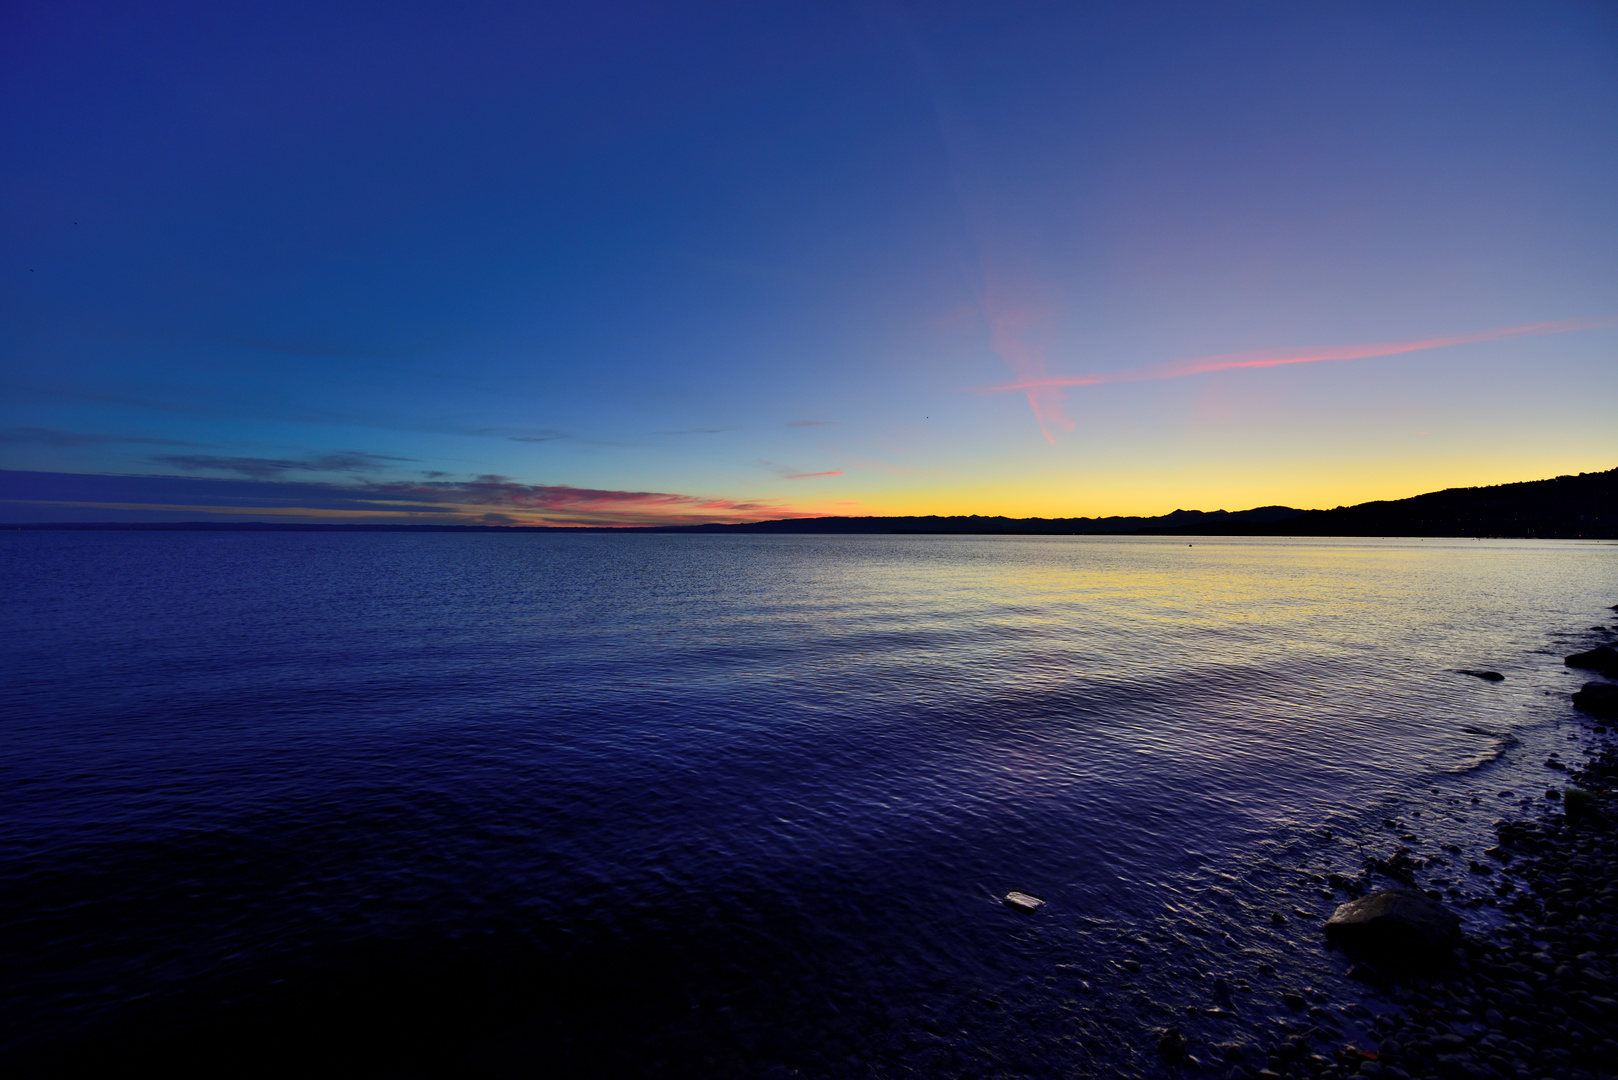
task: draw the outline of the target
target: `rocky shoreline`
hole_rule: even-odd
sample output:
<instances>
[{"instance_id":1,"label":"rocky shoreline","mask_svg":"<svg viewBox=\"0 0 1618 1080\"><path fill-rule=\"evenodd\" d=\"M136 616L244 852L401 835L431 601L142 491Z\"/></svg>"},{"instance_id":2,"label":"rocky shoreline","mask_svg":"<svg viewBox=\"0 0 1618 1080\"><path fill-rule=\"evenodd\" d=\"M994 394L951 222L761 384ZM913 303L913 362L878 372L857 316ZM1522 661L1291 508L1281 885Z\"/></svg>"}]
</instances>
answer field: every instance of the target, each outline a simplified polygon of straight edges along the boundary
<instances>
[{"instance_id":1,"label":"rocky shoreline","mask_svg":"<svg viewBox=\"0 0 1618 1080\"><path fill-rule=\"evenodd\" d=\"M1461 891L1451 887L1449 899L1468 907L1489 906L1504 918L1496 925L1451 939L1437 959L1420 956L1359 958L1346 975L1362 982L1378 1009L1356 1002L1339 1010L1360 1015L1367 1038L1345 1042L1328 1009L1309 1008L1312 1026L1295 1025L1280 1038L1263 1042L1237 1041L1192 1048L1176 1027L1161 1032L1157 1052L1171 1069L1210 1068L1230 1080L1337 1080L1352 1076L1424 1080L1607 1080L1618 1074L1618 749L1605 721L1614 718L1614 685L1593 681L1573 696L1584 723L1584 763L1565 762L1553 754L1544 765L1567 782L1547 788L1541 814L1495 823L1499 844L1473 854L1451 849L1451 863L1461 864L1480 884L1492 882L1487 895L1463 901ZM1360 878L1331 877L1330 887L1349 898L1391 888L1435 906L1446 897L1436 887L1414 892L1417 875L1437 860L1422 860L1401 846L1391 858L1366 857ZM1568 657L1568 666L1618 676L1610 646ZM1302 998L1288 1003L1302 1012Z\"/></svg>"}]
</instances>

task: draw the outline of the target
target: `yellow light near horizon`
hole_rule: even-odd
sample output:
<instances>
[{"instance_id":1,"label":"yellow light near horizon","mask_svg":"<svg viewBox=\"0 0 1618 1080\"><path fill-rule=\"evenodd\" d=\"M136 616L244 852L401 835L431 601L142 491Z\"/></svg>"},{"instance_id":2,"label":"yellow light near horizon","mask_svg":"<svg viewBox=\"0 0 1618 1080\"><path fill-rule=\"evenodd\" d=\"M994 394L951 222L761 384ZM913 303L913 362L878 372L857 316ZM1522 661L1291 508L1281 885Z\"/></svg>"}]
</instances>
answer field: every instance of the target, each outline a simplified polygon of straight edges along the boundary
<instances>
[{"instance_id":1,"label":"yellow light near horizon","mask_svg":"<svg viewBox=\"0 0 1618 1080\"><path fill-rule=\"evenodd\" d=\"M1028 517L1160 516L1176 509L1237 511L1271 504L1318 510L1379 500L1397 500L1447 488L1497 485L1602 470L1611 465L1581 461L1509 462L1468 458L1452 461L1372 461L1357 463L1269 463L1236 469L1221 465L1169 473L1160 469L1112 470L1079 480L1049 477L1000 481L977 480L956 487L945 482L902 490L862 490L863 511L837 510L839 514L867 513L879 515L970 515Z\"/></svg>"}]
</instances>

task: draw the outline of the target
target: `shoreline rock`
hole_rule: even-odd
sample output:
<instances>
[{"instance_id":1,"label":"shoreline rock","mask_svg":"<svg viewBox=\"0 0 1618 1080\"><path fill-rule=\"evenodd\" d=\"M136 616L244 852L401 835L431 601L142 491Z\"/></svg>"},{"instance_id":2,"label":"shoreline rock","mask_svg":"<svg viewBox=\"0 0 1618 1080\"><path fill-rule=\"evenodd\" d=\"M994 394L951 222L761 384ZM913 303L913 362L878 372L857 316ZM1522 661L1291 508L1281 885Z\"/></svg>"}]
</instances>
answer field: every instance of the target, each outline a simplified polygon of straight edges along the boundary
<instances>
[{"instance_id":1,"label":"shoreline rock","mask_svg":"<svg viewBox=\"0 0 1618 1080\"><path fill-rule=\"evenodd\" d=\"M1591 715L1605 719L1618 719L1618 685L1592 682L1584 684L1582 689L1570 695L1575 707Z\"/></svg>"},{"instance_id":2,"label":"shoreline rock","mask_svg":"<svg viewBox=\"0 0 1618 1080\"><path fill-rule=\"evenodd\" d=\"M1547 789L1548 806L1536 817L1496 821L1499 843L1468 864L1469 871L1494 883L1484 901L1507 918L1505 924L1464 936L1456 926L1449 963L1413 964L1399 955L1398 943L1421 940L1414 927L1397 926L1402 909L1440 896L1403 887L1384 890L1342 904L1324 929L1329 942L1372 961L1351 967L1347 977L1369 983L1392 1009L1369 1018L1366 1029L1375 1045L1347 1043L1324 1022L1269 1043L1254 1056L1231 1052L1217 1074L1229 1080L1345 1080L1351 1077L1387 1077L1393 1080L1613 1080L1618 1077L1618 826L1618 752L1603 725L1585 727L1588 764L1557 760L1571 783L1565 790ZM1577 708L1592 717L1610 717L1618 703L1618 686L1590 682L1572 696ZM1366 859L1367 870L1411 885L1421 864L1402 849L1391 859ZM1614 669L1604 646L1567 658L1569 668L1600 664L1603 675ZM1443 941L1446 909L1434 903L1432 930ZM1320 1044L1333 1042L1341 1049L1321 1054Z\"/></svg>"},{"instance_id":3,"label":"shoreline rock","mask_svg":"<svg viewBox=\"0 0 1618 1080\"><path fill-rule=\"evenodd\" d=\"M1453 950L1461 944L1460 920L1439 902L1413 889L1396 888L1378 891L1339 906L1323 927L1327 937L1348 952L1390 970L1441 969L1455 960Z\"/></svg>"},{"instance_id":4,"label":"shoreline rock","mask_svg":"<svg viewBox=\"0 0 1618 1080\"><path fill-rule=\"evenodd\" d=\"M1618 651L1605 644L1564 658L1564 663L1567 667L1601 671L1618 664Z\"/></svg>"}]
</instances>

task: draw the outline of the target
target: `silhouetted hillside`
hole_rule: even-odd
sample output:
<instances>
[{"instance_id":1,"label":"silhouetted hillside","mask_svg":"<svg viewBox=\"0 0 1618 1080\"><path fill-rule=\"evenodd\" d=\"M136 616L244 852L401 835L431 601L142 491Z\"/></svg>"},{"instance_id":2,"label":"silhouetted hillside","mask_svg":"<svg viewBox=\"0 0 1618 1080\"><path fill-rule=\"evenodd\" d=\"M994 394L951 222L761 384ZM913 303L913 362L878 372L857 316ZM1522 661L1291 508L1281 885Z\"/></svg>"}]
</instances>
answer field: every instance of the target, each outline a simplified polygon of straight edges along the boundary
<instances>
[{"instance_id":1,"label":"silhouetted hillside","mask_svg":"<svg viewBox=\"0 0 1618 1080\"><path fill-rule=\"evenodd\" d=\"M646 531L724 533L865 534L883 533L1049 535L1134 533L1149 529L1167 530L1220 528L1229 525L1260 526L1297 517L1305 512L1287 507L1271 506L1236 512L1179 510L1156 517L1059 518L1014 518L980 515L881 517L834 517L781 520L749 523L656 527Z\"/></svg>"},{"instance_id":2,"label":"silhouetted hillside","mask_svg":"<svg viewBox=\"0 0 1618 1080\"><path fill-rule=\"evenodd\" d=\"M873 517L839 517L661 528L656 531L837 534L858 533L998 534L1014 535L1109 534L1357 536L1474 536L1564 538L1618 538L1618 468L1604 472L1485 487L1448 489L1401 500L1379 501L1328 510L1302 511L1277 505L1236 512L1177 511L1157 518L1134 517L1027 519L977 516Z\"/></svg>"},{"instance_id":3,"label":"silhouetted hillside","mask_svg":"<svg viewBox=\"0 0 1618 1080\"><path fill-rule=\"evenodd\" d=\"M1467 536L1618 539L1618 469L1545 480L1481 487L1448 489L1401 500L1372 502L1329 510L1304 511L1277 505L1235 512L1178 510L1158 517L1054 518L1014 518L991 516L825 517L732 524L606 528L614 530L682 533L1056 535L1115 534L1329 536ZM7 528L29 529L225 531L438 531L521 532L545 527L395 523L202 522L18 524Z\"/></svg>"},{"instance_id":4,"label":"silhouetted hillside","mask_svg":"<svg viewBox=\"0 0 1618 1080\"><path fill-rule=\"evenodd\" d=\"M1308 511L1279 523L1267 525L1237 524L1146 529L1141 531L1160 533L1239 535L1351 536L1467 536L1561 538L1618 538L1618 469L1535 481L1480 487L1447 489L1401 500L1377 501L1329 510Z\"/></svg>"}]
</instances>

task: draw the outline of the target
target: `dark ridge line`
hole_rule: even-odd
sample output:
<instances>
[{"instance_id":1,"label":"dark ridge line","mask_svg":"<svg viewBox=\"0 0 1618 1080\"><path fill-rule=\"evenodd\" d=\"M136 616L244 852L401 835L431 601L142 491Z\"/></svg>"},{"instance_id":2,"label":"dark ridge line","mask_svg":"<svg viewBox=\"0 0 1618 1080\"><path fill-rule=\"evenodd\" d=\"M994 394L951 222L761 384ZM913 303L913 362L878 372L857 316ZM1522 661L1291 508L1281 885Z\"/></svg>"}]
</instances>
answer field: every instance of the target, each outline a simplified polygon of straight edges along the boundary
<instances>
[{"instance_id":1,"label":"dark ridge line","mask_svg":"<svg viewBox=\"0 0 1618 1080\"><path fill-rule=\"evenodd\" d=\"M1238 512L1178 510L1158 517L1056 518L1013 518L979 515L803 518L729 524L629 526L553 526L375 523L261 522L151 522L23 523L0 526L14 530L290 532L590 532L949 535L1029 536L1040 535L1119 535L1590 539L1618 539L1618 470L1491 486L1447 489L1400 500L1382 500L1327 510L1304 510L1272 505Z\"/></svg>"},{"instance_id":2,"label":"dark ridge line","mask_svg":"<svg viewBox=\"0 0 1618 1080\"><path fill-rule=\"evenodd\" d=\"M0 530L43 531L155 531L246 532L495 532L499 533L534 532L623 531L619 528L590 526L572 527L386 523L258 522L232 522L188 521L184 522L86 522L64 523L13 523L0 525Z\"/></svg>"}]
</instances>

